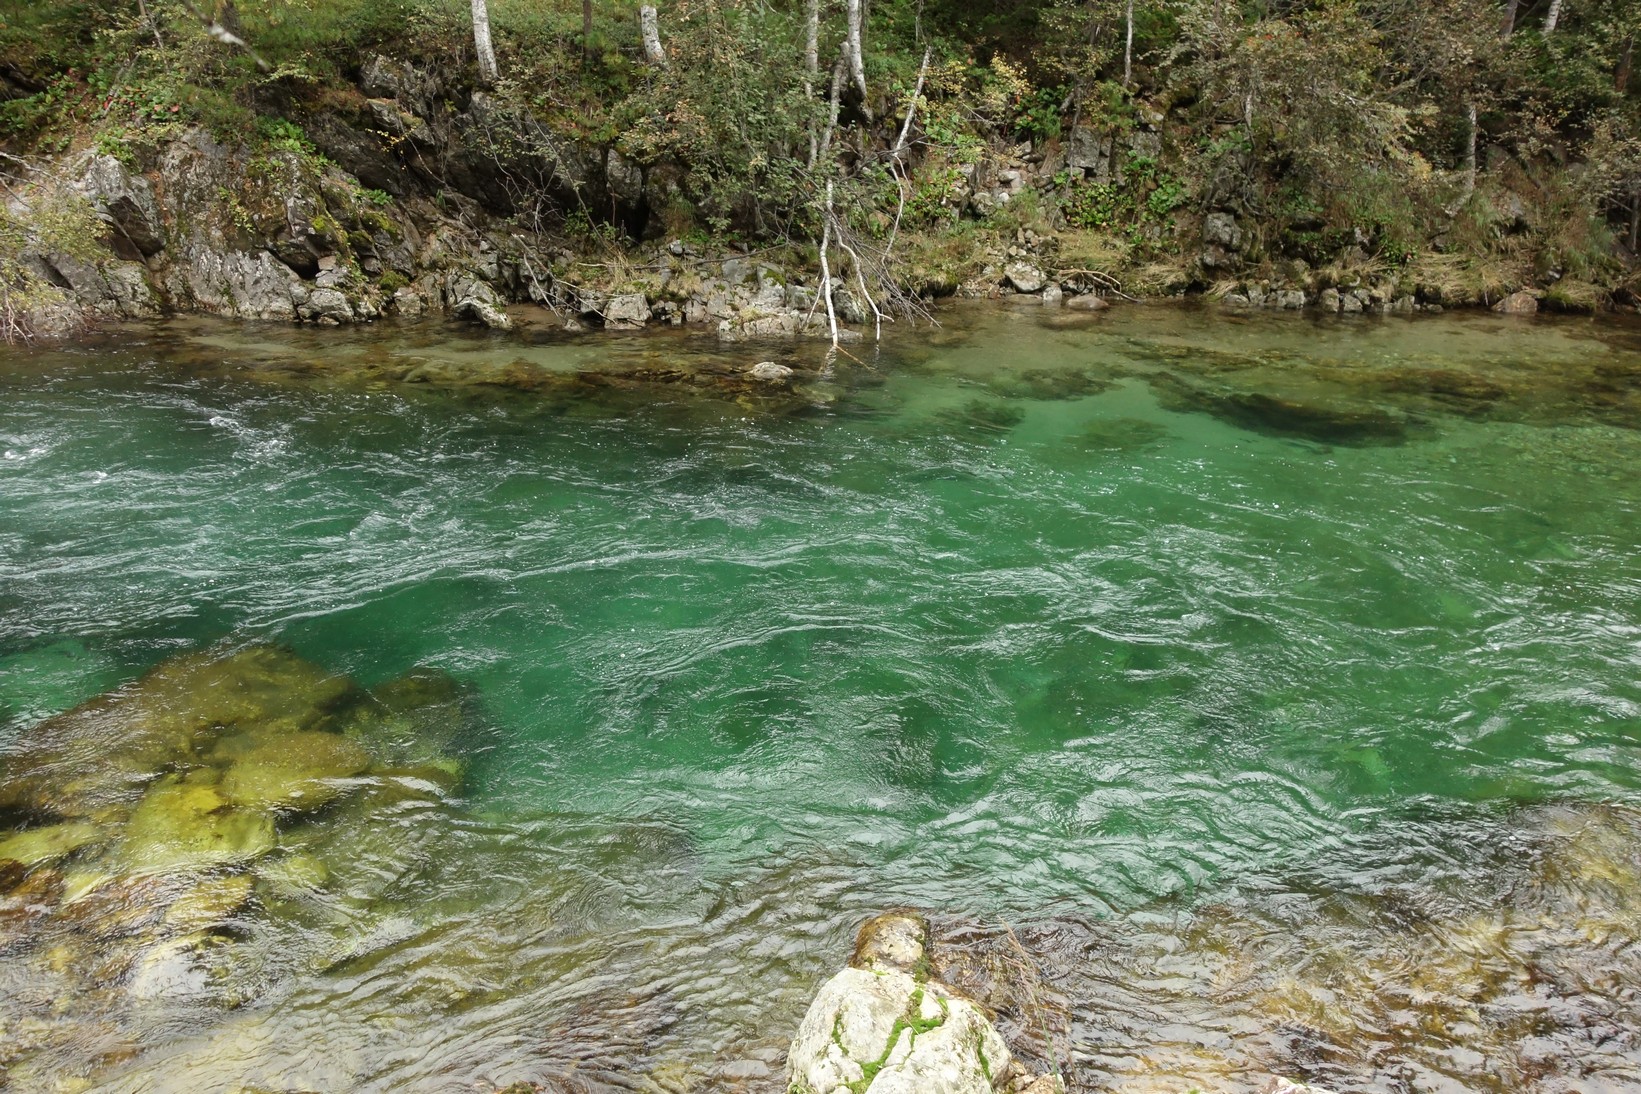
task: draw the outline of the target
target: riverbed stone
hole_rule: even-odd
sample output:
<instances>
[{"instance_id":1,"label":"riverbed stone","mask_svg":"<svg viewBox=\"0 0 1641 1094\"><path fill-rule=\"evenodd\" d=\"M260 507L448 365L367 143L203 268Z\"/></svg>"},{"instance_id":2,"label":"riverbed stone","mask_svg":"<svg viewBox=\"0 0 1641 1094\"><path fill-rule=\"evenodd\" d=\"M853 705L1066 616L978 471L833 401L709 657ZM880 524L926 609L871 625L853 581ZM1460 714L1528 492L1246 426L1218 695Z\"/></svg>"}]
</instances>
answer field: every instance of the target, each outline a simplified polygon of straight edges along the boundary
<instances>
[{"instance_id":1,"label":"riverbed stone","mask_svg":"<svg viewBox=\"0 0 1641 1094\"><path fill-rule=\"evenodd\" d=\"M11 861L30 867L59 860L86 846L101 842L108 837L102 826L88 823L70 822L22 831L0 838L0 862Z\"/></svg>"},{"instance_id":2,"label":"riverbed stone","mask_svg":"<svg viewBox=\"0 0 1641 1094\"><path fill-rule=\"evenodd\" d=\"M603 311L606 330L632 330L641 329L650 319L650 306L645 296L640 293L615 295L610 298Z\"/></svg>"},{"instance_id":3,"label":"riverbed stone","mask_svg":"<svg viewBox=\"0 0 1641 1094\"><path fill-rule=\"evenodd\" d=\"M115 861L129 872L161 871L248 861L272 850L276 844L273 818L267 813L237 808L221 789L198 777L167 776L152 787L137 806L115 849Z\"/></svg>"},{"instance_id":4,"label":"riverbed stone","mask_svg":"<svg viewBox=\"0 0 1641 1094\"><path fill-rule=\"evenodd\" d=\"M1510 315L1534 315L1538 310L1538 300L1531 293L1524 291L1519 291L1508 295L1494 305L1493 310L1498 313Z\"/></svg>"},{"instance_id":5,"label":"riverbed stone","mask_svg":"<svg viewBox=\"0 0 1641 1094\"><path fill-rule=\"evenodd\" d=\"M1108 310L1110 305L1107 300L1092 293L1087 293L1072 297L1066 303L1066 308L1077 311L1094 312Z\"/></svg>"},{"instance_id":6,"label":"riverbed stone","mask_svg":"<svg viewBox=\"0 0 1641 1094\"><path fill-rule=\"evenodd\" d=\"M360 745L338 733L300 730L288 732L255 735L242 740L225 740L218 752L234 756L221 780L220 794L228 803L250 810L308 811L332 801L348 789L347 780L369 767L370 756Z\"/></svg>"},{"instance_id":7,"label":"riverbed stone","mask_svg":"<svg viewBox=\"0 0 1641 1094\"><path fill-rule=\"evenodd\" d=\"M0 806L77 819L116 806L133 804L158 774L199 762L200 754L225 728L255 724L305 729L357 692L351 680L325 671L279 647L259 644L227 651L217 648L184 654L166 660L138 680L26 729L7 755L0 776Z\"/></svg>"},{"instance_id":8,"label":"riverbed stone","mask_svg":"<svg viewBox=\"0 0 1641 1094\"><path fill-rule=\"evenodd\" d=\"M749 371L752 377L763 382L776 383L784 383L789 381L794 374L794 370L788 366L782 365L774 361L764 361L756 363Z\"/></svg>"},{"instance_id":9,"label":"riverbed stone","mask_svg":"<svg viewBox=\"0 0 1641 1094\"><path fill-rule=\"evenodd\" d=\"M1015 292L1027 295L1041 293L1047 282L1047 278L1043 271L1034 264L1022 261L1008 264L1003 271L1005 279Z\"/></svg>"},{"instance_id":10,"label":"riverbed stone","mask_svg":"<svg viewBox=\"0 0 1641 1094\"><path fill-rule=\"evenodd\" d=\"M853 967L873 971L914 973L924 964L928 929L926 921L917 913L906 911L891 911L875 917L862 926L857 935L855 950L850 962Z\"/></svg>"}]
</instances>

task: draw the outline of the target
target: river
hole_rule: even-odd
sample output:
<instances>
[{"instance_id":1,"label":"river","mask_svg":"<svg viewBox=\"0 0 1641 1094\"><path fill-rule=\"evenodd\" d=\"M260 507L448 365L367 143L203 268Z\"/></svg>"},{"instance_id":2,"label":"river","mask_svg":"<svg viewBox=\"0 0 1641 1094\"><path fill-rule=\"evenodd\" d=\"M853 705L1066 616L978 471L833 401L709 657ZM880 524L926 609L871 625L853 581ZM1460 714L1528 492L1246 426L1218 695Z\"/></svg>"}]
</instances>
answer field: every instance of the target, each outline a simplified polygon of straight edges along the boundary
<instances>
[{"instance_id":1,"label":"river","mask_svg":"<svg viewBox=\"0 0 1641 1094\"><path fill-rule=\"evenodd\" d=\"M130 880L132 800L71 812L86 834L11 877L51 907L0 906L0 1086L23 1091L449 1091L543 1082L551 1089L779 1090L783 1050L818 983L843 963L862 919L899 904L929 910L954 945L1008 943L1035 985L1013 1031L1081 1091L1252 1091L1279 1073L1349 1092L1641 1091L1641 326L1614 320L1511 320L1488 315L1322 320L1152 304L1077 319L1021 307L968 307L840 355L675 333L576 339L471 333L433 322L330 332L185 319L113 330L64 346L0 350L0 749L18 776L36 724L174 659L276 648L364 689L429 680L444 781L392 796L367 785L413 769L374 750L328 803L275 808L273 845L209 863L210 877L251 879L182 950L153 924L116 930L71 913L76 896ZM211 743L140 774L223 787ZM0 814L0 829L38 830L56 808L47 797ZM790 384L746 379L761 358L796 368Z\"/></svg>"}]
</instances>

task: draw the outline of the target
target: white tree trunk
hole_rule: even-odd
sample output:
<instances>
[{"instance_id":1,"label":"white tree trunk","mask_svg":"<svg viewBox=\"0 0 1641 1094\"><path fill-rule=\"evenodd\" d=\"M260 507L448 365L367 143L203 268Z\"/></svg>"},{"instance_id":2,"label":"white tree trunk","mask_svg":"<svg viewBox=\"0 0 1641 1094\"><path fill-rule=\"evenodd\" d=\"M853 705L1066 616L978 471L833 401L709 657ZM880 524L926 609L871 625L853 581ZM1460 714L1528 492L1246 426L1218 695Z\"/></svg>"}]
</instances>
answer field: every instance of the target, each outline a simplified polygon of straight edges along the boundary
<instances>
[{"instance_id":1,"label":"white tree trunk","mask_svg":"<svg viewBox=\"0 0 1641 1094\"><path fill-rule=\"evenodd\" d=\"M475 47L481 87L493 87L497 81L499 74L493 48L486 0L471 0L471 6Z\"/></svg>"},{"instance_id":2,"label":"white tree trunk","mask_svg":"<svg viewBox=\"0 0 1641 1094\"><path fill-rule=\"evenodd\" d=\"M904 150L915 115L918 101L921 95L932 54L932 47L926 47L905 119L896 141L891 151L891 156L898 158Z\"/></svg>"},{"instance_id":3,"label":"white tree trunk","mask_svg":"<svg viewBox=\"0 0 1641 1094\"><path fill-rule=\"evenodd\" d=\"M666 55L659 37L657 8L653 5L646 4L640 7L640 18L644 49L646 57L650 63L660 66L666 65Z\"/></svg>"},{"instance_id":4,"label":"white tree trunk","mask_svg":"<svg viewBox=\"0 0 1641 1094\"><path fill-rule=\"evenodd\" d=\"M806 9L805 72L805 99L812 99L815 91L815 84L818 76L820 0L807 0ZM818 155L818 138L815 120L811 119L809 126L809 165L813 167Z\"/></svg>"},{"instance_id":5,"label":"white tree trunk","mask_svg":"<svg viewBox=\"0 0 1641 1094\"><path fill-rule=\"evenodd\" d=\"M847 33L845 50L852 79L862 99L861 108L869 122L872 116L868 101L868 90L864 70L862 48L862 0L847 0Z\"/></svg>"},{"instance_id":6,"label":"white tree trunk","mask_svg":"<svg viewBox=\"0 0 1641 1094\"><path fill-rule=\"evenodd\" d=\"M1125 87L1131 84L1132 50L1134 31L1134 0L1127 0L1126 10L1123 82Z\"/></svg>"},{"instance_id":7,"label":"white tree trunk","mask_svg":"<svg viewBox=\"0 0 1641 1094\"><path fill-rule=\"evenodd\" d=\"M1475 101L1470 100L1467 110L1468 132L1465 162L1465 176L1460 196L1447 211L1449 217L1456 216L1472 199L1476 190L1478 174L1478 111Z\"/></svg>"},{"instance_id":8,"label":"white tree trunk","mask_svg":"<svg viewBox=\"0 0 1641 1094\"><path fill-rule=\"evenodd\" d=\"M820 0L807 0L806 11L805 70L809 84L812 85L818 73L819 45Z\"/></svg>"},{"instance_id":9,"label":"white tree trunk","mask_svg":"<svg viewBox=\"0 0 1641 1094\"><path fill-rule=\"evenodd\" d=\"M1554 32L1558 23L1562 5L1562 0L1552 0L1543 26L1543 34L1547 36Z\"/></svg>"}]
</instances>

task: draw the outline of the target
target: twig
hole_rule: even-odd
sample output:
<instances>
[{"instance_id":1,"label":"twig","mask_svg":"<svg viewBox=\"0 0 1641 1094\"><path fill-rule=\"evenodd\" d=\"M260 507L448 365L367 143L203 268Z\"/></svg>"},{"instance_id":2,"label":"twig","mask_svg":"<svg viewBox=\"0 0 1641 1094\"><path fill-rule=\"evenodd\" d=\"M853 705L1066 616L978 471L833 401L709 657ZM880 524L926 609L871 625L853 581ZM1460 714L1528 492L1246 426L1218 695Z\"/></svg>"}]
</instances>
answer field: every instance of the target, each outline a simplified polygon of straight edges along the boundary
<instances>
[{"instance_id":1,"label":"twig","mask_svg":"<svg viewBox=\"0 0 1641 1094\"><path fill-rule=\"evenodd\" d=\"M540 302L549 308L555 315L559 314L558 309L553 302L552 297L542 285L529 258L527 242L516 233L511 236L521 247L520 256L540 296Z\"/></svg>"},{"instance_id":2,"label":"twig","mask_svg":"<svg viewBox=\"0 0 1641 1094\"><path fill-rule=\"evenodd\" d=\"M1019 956L1024 969L1030 972L1030 976L1021 976L1029 996L1029 1004L1038 1022L1039 1030L1045 1040L1050 1062L1059 1090L1064 1091L1066 1086L1053 1034L1045 1018L1046 1009L1039 999L1036 989L1036 983L1040 978L1036 963L1022 945L1011 925L1005 920L999 919L1011 944Z\"/></svg>"},{"instance_id":3,"label":"twig","mask_svg":"<svg viewBox=\"0 0 1641 1094\"><path fill-rule=\"evenodd\" d=\"M883 316L867 287L863 271L863 265L857 252L846 242L840 240L840 245L853 258L858 282L862 293L874 313L875 321L875 340L881 341L881 329Z\"/></svg>"},{"instance_id":4,"label":"twig","mask_svg":"<svg viewBox=\"0 0 1641 1094\"><path fill-rule=\"evenodd\" d=\"M821 291L824 296L830 331L832 348L837 351L839 344L839 338L836 317L831 295L831 277L828 256L832 233L834 182L828 178L826 186L826 201L823 214L823 235L820 248L820 261L822 273Z\"/></svg>"},{"instance_id":5,"label":"twig","mask_svg":"<svg viewBox=\"0 0 1641 1094\"><path fill-rule=\"evenodd\" d=\"M158 24L149 13L144 0L137 0L139 11L143 19L150 27L157 47L164 49L164 44L159 32Z\"/></svg>"},{"instance_id":6,"label":"twig","mask_svg":"<svg viewBox=\"0 0 1641 1094\"><path fill-rule=\"evenodd\" d=\"M932 47L926 47L915 86L903 125L890 154L892 158L898 159L904 148L916 111L917 104L921 95L932 53Z\"/></svg>"},{"instance_id":7,"label":"twig","mask_svg":"<svg viewBox=\"0 0 1641 1094\"><path fill-rule=\"evenodd\" d=\"M192 0L181 0L183 5L204 27L208 35L221 43L243 50L263 72L272 72L272 66L244 39L235 34L213 18L204 14Z\"/></svg>"}]
</instances>

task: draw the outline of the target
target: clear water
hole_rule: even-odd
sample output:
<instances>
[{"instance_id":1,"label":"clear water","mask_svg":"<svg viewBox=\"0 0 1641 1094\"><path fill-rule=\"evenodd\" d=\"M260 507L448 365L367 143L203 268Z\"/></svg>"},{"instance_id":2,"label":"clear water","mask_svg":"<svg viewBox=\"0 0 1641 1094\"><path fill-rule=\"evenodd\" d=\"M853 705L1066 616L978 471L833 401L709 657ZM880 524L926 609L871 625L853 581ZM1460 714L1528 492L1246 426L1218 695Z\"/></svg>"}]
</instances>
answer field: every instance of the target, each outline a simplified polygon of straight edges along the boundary
<instances>
[{"instance_id":1,"label":"clear water","mask_svg":"<svg viewBox=\"0 0 1641 1094\"><path fill-rule=\"evenodd\" d=\"M1305 1074L1342 1090L1641 1090L1633 905L1612 897L1609 928L1498 943L1498 967L1568 960L1527 987L1457 966L1392 1005L1385 985L1474 949L1461 932L1519 892L1568 803L1641 801L1641 331L1613 323L1523 323L1481 317L1335 323L1137 307L1064 328L1024 310L968 310L805 380L791 401L688 383L565 385L581 369L740 368L769 355L810 370L813 353L668 336L565 343L468 335L433 325L340 334L180 322L0 357L0 722L9 736L172 655L220 640L271 639L369 684L430 664L476 686L485 712L461 801L324 837L357 840L356 864L303 909L257 904L238 941L254 987L237 1008L129 999L0 953L0 1007L16 1089L478 1090L519 1080L658 1089L778 1089L781 1054L810 993L843 959L864 916L901 903L937 911L948 924L1015 925L1061 1000L1043 1048L1082 1090L1254 1089L1268 1073ZM1386 436L1208 407L1201 393L1273 393L1390 417ZM1530 995L1532 1022L1498 1017Z\"/></svg>"}]
</instances>

